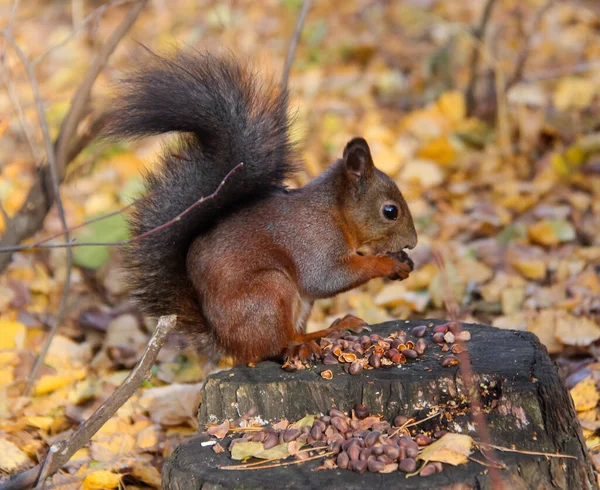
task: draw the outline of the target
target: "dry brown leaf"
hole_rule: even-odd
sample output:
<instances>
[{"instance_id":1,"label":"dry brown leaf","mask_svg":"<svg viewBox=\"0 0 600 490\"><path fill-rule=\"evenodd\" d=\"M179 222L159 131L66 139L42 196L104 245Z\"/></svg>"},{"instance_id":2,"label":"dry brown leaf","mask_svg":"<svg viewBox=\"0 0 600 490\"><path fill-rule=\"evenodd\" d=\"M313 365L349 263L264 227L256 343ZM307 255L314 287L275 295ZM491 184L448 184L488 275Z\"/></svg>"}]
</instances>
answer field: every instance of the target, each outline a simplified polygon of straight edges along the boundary
<instances>
[{"instance_id":1,"label":"dry brown leaf","mask_svg":"<svg viewBox=\"0 0 600 490\"><path fill-rule=\"evenodd\" d=\"M558 340L565 345L582 346L588 346L600 338L600 328L593 320L583 317L577 317L567 314L558 316L555 333Z\"/></svg>"},{"instance_id":2,"label":"dry brown leaf","mask_svg":"<svg viewBox=\"0 0 600 490\"><path fill-rule=\"evenodd\" d=\"M26 453L21 450L13 443L0 437L0 471L12 472L28 464L30 460Z\"/></svg>"},{"instance_id":3,"label":"dry brown leaf","mask_svg":"<svg viewBox=\"0 0 600 490\"><path fill-rule=\"evenodd\" d=\"M225 437L229 431L230 427L230 424L228 420L226 420L221 424L208 427L207 432L211 435L221 439Z\"/></svg>"},{"instance_id":4,"label":"dry brown leaf","mask_svg":"<svg viewBox=\"0 0 600 490\"><path fill-rule=\"evenodd\" d=\"M195 384L175 384L167 386L145 390L140 397L139 403L142 408L147 411L151 419L155 422L164 425L176 425L188 422L195 418L201 398L201 391L203 383Z\"/></svg>"}]
</instances>

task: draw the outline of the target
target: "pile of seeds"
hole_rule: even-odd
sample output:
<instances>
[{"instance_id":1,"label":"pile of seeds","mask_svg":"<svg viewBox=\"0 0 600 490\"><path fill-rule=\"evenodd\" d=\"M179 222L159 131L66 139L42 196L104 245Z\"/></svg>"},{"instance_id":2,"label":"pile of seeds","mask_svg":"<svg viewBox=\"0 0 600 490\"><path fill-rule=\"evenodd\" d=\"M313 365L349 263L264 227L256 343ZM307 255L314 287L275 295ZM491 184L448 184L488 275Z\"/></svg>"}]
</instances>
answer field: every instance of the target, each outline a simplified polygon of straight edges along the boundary
<instances>
[{"instance_id":1,"label":"pile of seeds","mask_svg":"<svg viewBox=\"0 0 600 490\"><path fill-rule=\"evenodd\" d=\"M334 332L320 340L321 358L324 365L336 365L342 363L346 372L352 375L357 375L366 370L396 366L419 359L424 354L428 347L428 343L424 337L429 333L433 341L440 347L442 352L447 353L440 362L445 368L459 364L459 355L466 351L463 343L469 341L471 337L469 332L463 329L458 322L450 322L434 326L433 324L414 327L410 332L411 339L405 331L396 331L385 337L375 333L361 336L346 332ZM325 370L320 374L327 379L332 379L333 373L329 370ZM301 364L288 364L283 367L291 370L301 368Z\"/></svg>"},{"instance_id":2,"label":"pile of seeds","mask_svg":"<svg viewBox=\"0 0 600 490\"><path fill-rule=\"evenodd\" d=\"M259 451L257 458L264 458L259 453L271 449L282 449L285 454L274 459L293 457L298 462L321 457L326 458L320 468L327 469L339 468L359 472L391 473L396 471L423 476L427 476L443 471L442 462L426 462L419 467L419 455L422 449L436 439L442 438L447 432L437 431L430 435L424 433L410 434L408 427L414 427L428 419L440 416L440 411L419 422L404 416L395 417L393 425L382 420L381 416L372 416L365 405L355 405L351 418L338 409L331 409L327 415L311 419L309 423L279 424L243 429L230 429L235 432L242 431L243 435L232 440L227 448L233 453L235 445L245 445ZM246 465L222 467L226 469L238 469L261 468L260 463L250 463Z\"/></svg>"}]
</instances>

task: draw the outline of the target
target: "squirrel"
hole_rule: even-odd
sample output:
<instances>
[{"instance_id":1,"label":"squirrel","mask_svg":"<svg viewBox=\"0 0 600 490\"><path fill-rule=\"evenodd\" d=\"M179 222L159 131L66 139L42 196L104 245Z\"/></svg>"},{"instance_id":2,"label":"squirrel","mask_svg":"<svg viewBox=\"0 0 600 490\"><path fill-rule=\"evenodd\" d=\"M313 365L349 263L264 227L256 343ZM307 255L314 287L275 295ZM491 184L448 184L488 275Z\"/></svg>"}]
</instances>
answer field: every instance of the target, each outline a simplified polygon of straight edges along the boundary
<instances>
[{"instance_id":1,"label":"squirrel","mask_svg":"<svg viewBox=\"0 0 600 490\"><path fill-rule=\"evenodd\" d=\"M133 298L143 312L153 317L176 313L178 325L207 354L229 355L240 364L293 355L311 356L318 347L315 341L337 329L360 329L366 324L351 314L335 322L330 328L307 334L304 330L314 302L354 288L374 278L406 279L414 265L404 250L416 247L417 235L408 205L394 181L375 167L367 141L357 136L346 144L341 158L304 187L290 189L283 183L299 168L300 160L291 141L287 91L278 88L276 84L259 79L255 72L231 56L180 52L167 59L153 53L149 62L121 79L116 100L107 113L106 137L128 139L173 132L180 133L175 145L164 150L156 171L145 174L146 195L139 200L128 218L131 236L149 234L126 245L125 262ZM181 219L161 228L183 212Z\"/></svg>"}]
</instances>

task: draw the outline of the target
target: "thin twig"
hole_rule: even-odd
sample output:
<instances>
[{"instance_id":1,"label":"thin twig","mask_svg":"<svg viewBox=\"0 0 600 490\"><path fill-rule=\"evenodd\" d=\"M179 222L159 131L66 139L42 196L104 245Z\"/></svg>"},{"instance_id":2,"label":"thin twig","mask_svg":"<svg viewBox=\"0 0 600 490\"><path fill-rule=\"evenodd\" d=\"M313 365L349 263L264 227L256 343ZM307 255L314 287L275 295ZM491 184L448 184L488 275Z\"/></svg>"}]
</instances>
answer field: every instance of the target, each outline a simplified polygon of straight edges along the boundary
<instances>
[{"instance_id":1,"label":"thin twig","mask_svg":"<svg viewBox=\"0 0 600 490\"><path fill-rule=\"evenodd\" d=\"M214 198L220 191L230 177L240 168L245 164L241 162L228 172L215 191L210 195L202 197L171 220L141 234L123 241L113 242L71 242L63 244L43 244L23 245L11 247L0 247L0 254L22 250L63 248L68 247L68 248L88 246L122 246L142 239L175 224L179 221L187 214L195 208L205 202Z\"/></svg>"},{"instance_id":2,"label":"thin twig","mask_svg":"<svg viewBox=\"0 0 600 490\"><path fill-rule=\"evenodd\" d=\"M103 4L85 17L66 37L56 44L52 46L31 61L35 67L40 63L52 52L61 48L74 38L82 29L93 22L98 22L106 10L112 7L123 5L138 0L114 0Z\"/></svg>"},{"instance_id":3,"label":"thin twig","mask_svg":"<svg viewBox=\"0 0 600 490\"><path fill-rule=\"evenodd\" d=\"M514 449L495 445L488 443L475 441L475 445L489 447L504 452L510 452L529 455L549 457L550 458L557 458L578 459L576 456L561 454L541 452L524 450Z\"/></svg>"},{"instance_id":4,"label":"thin twig","mask_svg":"<svg viewBox=\"0 0 600 490\"><path fill-rule=\"evenodd\" d=\"M545 14L555 2L555 0L547 0L545 4L536 11L530 28L526 35L518 54L513 73L506 83L506 89L508 90L522 79L524 70L531 50L531 42Z\"/></svg>"},{"instance_id":5,"label":"thin twig","mask_svg":"<svg viewBox=\"0 0 600 490\"><path fill-rule=\"evenodd\" d=\"M122 22L117 27L93 61L82 82L71 101L69 110L61 126L58 138L55 142L56 168L60 182L64 179L66 167L89 142L93 137L92 130L102 123L102 116L96 119L88 132L76 138L74 137L77 127L85 114L93 84L121 40L137 19L147 0L140 0L130 8ZM36 180L30 190L24 203L7 225L0 241L0 249L6 251L5 255L0 255L0 271L4 269L8 264L15 246L29 237L39 230L55 198L51 190L52 180L47 167L42 167ZM7 31L0 31L5 36Z\"/></svg>"},{"instance_id":6,"label":"thin twig","mask_svg":"<svg viewBox=\"0 0 600 490\"><path fill-rule=\"evenodd\" d=\"M312 2L312 0L304 0L300 13L298 17L294 32L289 44L284 66L281 84L282 91L287 90L290 73L298 43L301 35L304 24Z\"/></svg>"},{"instance_id":7,"label":"thin twig","mask_svg":"<svg viewBox=\"0 0 600 490\"><path fill-rule=\"evenodd\" d=\"M69 110L62 122L59 134L56 143L56 150L57 170L60 177L64 178L65 169L67 163L66 158L69 143L78 125L83 117L91 95L91 90L97 78L106 65L110 57L123 37L133 25L147 2L147 0L140 0L132 6L123 20L117 27L100 50L81 83L71 101Z\"/></svg>"},{"instance_id":8,"label":"thin twig","mask_svg":"<svg viewBox=\"0 0 600 490\"><path fill-rule=\"evenodd\" d=\"M139 361L125 380L101 406L85 421L76 429L70 437L53 445L51 449L53 453L52 461L48 464L47 476L50 476L60 469L72 457L74 453L86 444L91 438L117 411L133 394L149 376L154 363L169 334L175 329L177 317L173 315L161 317L147 346ZM0 484L0 490L22 490L32 488L41 474L43 463Z\"/></svg>"},{"instance_id":9,"label":"thin twig","mask_svg":"<svg viewBox=\"0 0 600 490\"><path fill-rule=\"evenodd\" d=\"M467 350L457 355L459 359L459 368L470 404L472 417L477 433L481 439L483 441L491 446L491 438L489 430L482 407L478 389L474 381L474 376L469 354ZM460 324L458 313L458 303L455 298L449 280L443 257L438 250L434 250L432 254L439 271L440 271L444 301L450 320L457 322L459 332L463 330ZM491 485L493 490L502 490L504 485L496 467L490 467L489 470ZM492 453L489 458L495 460Z\"/></svg>"},{"instance_id":10,"label":"thin twig","mask_svg":"<svg viewBox=\"0 0 600 490\"><path fill-rule=\"evenodd\" d=\"M469 65L470 69L469 83L466 92L467 113L471 115L474 109L475 103L475 90L477 82L480 56L480 51L477 46L474 46L472 51ZM487 0L484 9L479 26L474 32L473 35L476 40L480 42L484 41L487 26L494 6L497 0Z\"/></svg>"},{"instance_id":11,"label":"thin twig","mask_svg":"<svg viewBox=\"0 0 600 490\"><path fill-rule=\"evenodd\" d=\"M57 161L54 147L51 140L43 101L33 66L25 54L10 33L5 33L5 41L10 45L17 55L26 71L34 97L45 148L47 162L48 162L57 209L66 242L70 241L64 208L60 194L60 181L57 169ZM34 365L25 389L24 396L29 395L55 335L61 323L65 313L69 294L73 261L73 252L71 248L66 248L67 260L66 275L63 287L59 307L54 319L51 329L46 338Z\"/></svg>"}]
</instances>

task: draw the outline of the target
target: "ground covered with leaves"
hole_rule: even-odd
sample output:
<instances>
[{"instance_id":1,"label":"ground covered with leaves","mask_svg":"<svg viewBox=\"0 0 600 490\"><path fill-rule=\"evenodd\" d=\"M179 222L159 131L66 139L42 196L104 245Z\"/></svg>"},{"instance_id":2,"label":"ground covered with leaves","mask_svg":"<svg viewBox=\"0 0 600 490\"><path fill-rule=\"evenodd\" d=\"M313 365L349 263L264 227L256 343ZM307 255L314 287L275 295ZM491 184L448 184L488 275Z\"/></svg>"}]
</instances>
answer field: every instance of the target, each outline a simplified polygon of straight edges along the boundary
<instances>
[{"instance_id":1,"label":"ground covered with leaves","mask_svg":"<svg viewBox=\"0 0 600 490\"><path fill-rule=\"evenodd\" d=\"M371 281L366 287L317 303L308 327L319 330L349 312L372 324L394 318L447 318L447 308L460 313L460 319L534 332L563 368L594 461L600 469L600 416L598 412L600 366L600 9L594 1L509 0L492 3L489 19L482 28L484 1L447 2L424 0L335 2L315 2L309 13L291 73L292 106L297 112L293 130L306 165L293 185L304 184L338 158L347 139L360 134L370 143L376 165L396 180L408 201L419 233L419 246L411 253L416 269L404 282ZM67 269L65 249L19 252L0 276L0 475L5 476L42 461L51 443L64 437L107 398L136 362L154 327L129 302L117 247L77 248L66 313L35 383L29 382L32 365L59 307ZM160 465L179 443L196 432L196 409L205 372L200 358L178 338L173 338L161 353L150 380L67 465L73 475L57 474L53 482L62 488L160 487ZM94 108L101 111L120 72L134 65L143 44L162 53L184 45L212 49L225 46L278 77L301 6L300 0L234 1L157 0L149 3L102 73L93 92ZM94 15L101 2L78 0L70 2L24 2L13 12L12 34L29 58L36 61L35 71L52 136L56 134L89 61L123 17L128 3L116 0ZM152 166L161 140L151 139L128 145L91 144L70 167L61 190L69 226L124 208L141 192L141 170ZM21 207L45 154L30 82L14 51L7 46L2 72L6 90L0 91L0 201L9 217ZM122 214L75 230L78 241L119 241L128 237ZM39 233L28 242L35 243L62 231L58 213L52 209ZM6 28L14 2L0 0L0 28ZM0 213L0 234L5 225Z\"/></svg>"}]
</instances>

